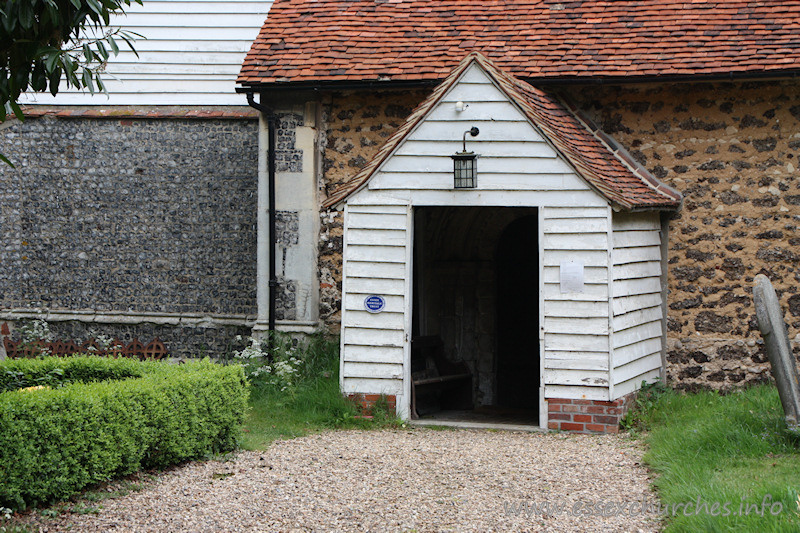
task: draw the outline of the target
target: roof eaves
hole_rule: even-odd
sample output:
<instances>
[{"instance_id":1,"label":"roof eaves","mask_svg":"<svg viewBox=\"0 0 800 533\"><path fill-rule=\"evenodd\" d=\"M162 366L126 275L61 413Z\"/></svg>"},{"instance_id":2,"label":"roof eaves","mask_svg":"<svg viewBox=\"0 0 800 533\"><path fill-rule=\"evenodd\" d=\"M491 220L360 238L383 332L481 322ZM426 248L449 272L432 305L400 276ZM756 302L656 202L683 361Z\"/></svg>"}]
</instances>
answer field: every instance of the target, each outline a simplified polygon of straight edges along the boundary
<instances>
[{"instance_id":1,"label":"roof eaves","mask_svg":"<svg viewBox=\"0 0 800 533\"><path fill-rule=\"evenodd\" d=\"M703 74L685 74L606 76L599 75L585 76L516 76L522 81L539 87L550 86L583 86L656 83L717 82L793 79L800 77L800 69L774 69L756 71L748 70ZM251 79L240 79L234 91L241 93L260 91L275 91L308 89L315 90L338 90L422 88L437 85L447 77L440 78L400 79L382 79L314 80L291 81L287 80L255 81ZM246 76L252 78L256 76Z\"/></svg>"},{"instance_id":2,"label":"roof eaves","mask_svg":"<svg viewBox=\"0 0 800 533\"><path fill-rule=\"evenodd\" d=\"M664 206L665 209L679 209L682 203L683 197L680 192L662 182L637 161L633 157L618 141L599 128L584 111L577 108L562 95L556 95L559 100L591 133L633 173L652 189L671 201L671 205ZM639 206L632 205L629 209L633 209Z\"/></svg>"}]
</instances>

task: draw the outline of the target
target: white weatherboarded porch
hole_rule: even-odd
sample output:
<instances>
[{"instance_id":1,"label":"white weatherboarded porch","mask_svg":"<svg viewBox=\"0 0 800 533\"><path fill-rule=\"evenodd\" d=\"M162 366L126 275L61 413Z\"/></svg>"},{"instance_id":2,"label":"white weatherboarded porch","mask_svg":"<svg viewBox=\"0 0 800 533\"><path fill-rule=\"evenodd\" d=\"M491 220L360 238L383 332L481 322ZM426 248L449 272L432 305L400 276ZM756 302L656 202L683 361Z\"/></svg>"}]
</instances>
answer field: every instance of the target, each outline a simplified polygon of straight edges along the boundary
<instances>
[{"instance_id":1,"label":"white weatherboarded porch","mask_svg":"<svg viewBox=\"0 0 800 533\"><path fill-rule=\"evenodd\" d=\"M474 60L460 70L440 94L434 94L418 121L406 130L363 183L344 200L344 264L341 355L341 389L346 394L382 394L395 397L397 413L406 419L411 416L412 338L438 336L444 341L444 355L454 363L462 362L472 374L473 400L475 407L535 401L538 426L548 427L548 399L612 401L636 390L643 380L651 381L662 374L664 337L662 228L659 212L618 213L606 197L586 181L483 64ZM461 150L463 133L473 127L480 128L478 137L467 136L467 149L478 153L476 188L453 190L453 154ZM583 285L571 288L561 282L565 269L577 272ZM380 296L386 304L380 312L369 312L364 302L371 296ZM458 101L468 106L462 111L456 110Z\"/></svg>"}]
</instances>

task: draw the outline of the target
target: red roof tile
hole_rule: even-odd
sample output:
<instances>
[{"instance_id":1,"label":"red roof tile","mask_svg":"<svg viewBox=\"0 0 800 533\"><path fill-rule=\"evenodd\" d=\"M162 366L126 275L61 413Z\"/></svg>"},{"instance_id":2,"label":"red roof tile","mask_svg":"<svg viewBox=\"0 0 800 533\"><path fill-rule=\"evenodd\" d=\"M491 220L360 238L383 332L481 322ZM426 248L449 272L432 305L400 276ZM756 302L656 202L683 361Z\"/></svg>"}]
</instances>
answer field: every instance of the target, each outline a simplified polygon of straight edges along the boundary
<instances>
[{"instance_id":1,"label":"red roof tile","mask_svg":"<svg viewBox=\"0 0 800 533\"><path fill-rule=\"evenodd\" d=\"M800 0L735 1L731 0L350 0L275 0L267 20L244 62L238 83L247 86L278 83L358 82L380 80L433 81L444 78L468 51L480 51L509 73L526 79L608 77L704 75L790 70L800 70Z\"/></svg>"},{"instance_id":2,"label":"red roof tile","mask_svg":"<svg viewBox=\"0 0 800 533\"><path fill-rule=\"evenodd\" d=\"M444 81L411 114L360 172L338 189L323 203L324 208L334 206L364 186L407 136L458 80L461 74L472 62L477 62L538 129L585 180L593 188L615 206L625 210L648 209L675 209L680 207L681 195L658 180L632 158L630 154L585 117L555 96L520 80L502 71L491 61L479 53L472 53L462 60Z\"/></svg>"}]
</instances>

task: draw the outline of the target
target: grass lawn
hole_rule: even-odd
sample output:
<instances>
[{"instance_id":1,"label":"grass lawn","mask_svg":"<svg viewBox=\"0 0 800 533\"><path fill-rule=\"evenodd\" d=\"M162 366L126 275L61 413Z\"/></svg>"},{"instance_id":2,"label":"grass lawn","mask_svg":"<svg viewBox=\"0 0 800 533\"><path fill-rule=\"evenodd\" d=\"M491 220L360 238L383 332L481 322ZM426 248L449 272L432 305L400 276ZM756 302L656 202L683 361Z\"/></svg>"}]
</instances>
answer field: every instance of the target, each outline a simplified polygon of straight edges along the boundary
<instances>
[{"instance_id":1,"label":"grass lawn","mask_svg":"<svg viewBox=\"0 0 800 533\"><path fill-rule=\"evenodd\" d=\"M800 437L789 432L786 428L777 391L774 386L764 385L723 395L712 392L684 394L658 387L650 388L639 397L638 408L631 418L634 430L644 430L643 437L649 449L644 460L657 475L654 482L660 497L668 532L726 531L789 532L800 531Z\"/></svg>"},{"instance_id":2,"label":"grass lawn","mask_svg":"<svg viewBox=\"0 0 800 533\"><path fill-rule=\"evenodd\" d=\"M379 407L372 419L359 418L360 410L339 392L339 364L338 341L315 336L302 351L301 361L295 385L284 390L275 385L254 380L250 400L250 410L243 431L242 448L250 450L264 450L276 439L292 438L328 429L373 428L399 424L398 420Z\"/></svg>"}]
</instances>

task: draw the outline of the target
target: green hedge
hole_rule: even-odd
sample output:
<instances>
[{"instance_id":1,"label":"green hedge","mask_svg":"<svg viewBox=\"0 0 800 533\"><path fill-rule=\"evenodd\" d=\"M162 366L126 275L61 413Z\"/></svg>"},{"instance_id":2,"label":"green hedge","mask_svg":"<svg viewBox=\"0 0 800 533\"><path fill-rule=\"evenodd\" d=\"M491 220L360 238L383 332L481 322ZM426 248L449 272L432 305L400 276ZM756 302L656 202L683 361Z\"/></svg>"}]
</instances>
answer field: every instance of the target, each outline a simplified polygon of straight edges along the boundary
<instances>
[{"instance_id":1,"label":"green hedge","mask_svg":"<svg viewBox=\"0 0 800 533\"><path fill-rule=\"evenodd\" d=\"M242 366L222 366L206 361L178 365L92 357L72 357L22 361L16 360L0 362L0 373L9 368L34 376L45 374L55 368L61 368L76 381L88 381L106 376L127 378L120 381L76 383L57 389L21 390L0 393L0 505L17 509L68 497L86 486L148 467L159 467L210 454L234 449L246 411L248 392Z\"/></svg>"},{"instance_id":2,"label":"green hedge","mask_svg":"<svg viewBox=\"0 0 800 533\"><path fill-rule=\"evenodd\" d=\"M111 380L119 380L132 377L141 377L147 367L142 365L137 359L113 359L95 356L75 356L66 358L52 357L37 359L22 358L14 359L8 359L0 362L0 393L10 388L17 388L17 381L24 381L23 387L42 384L49 384L53 381L84 382ZM54 370L60 375L60 379L47 379L55 377Z\"/></svg>"}]
</instances>

